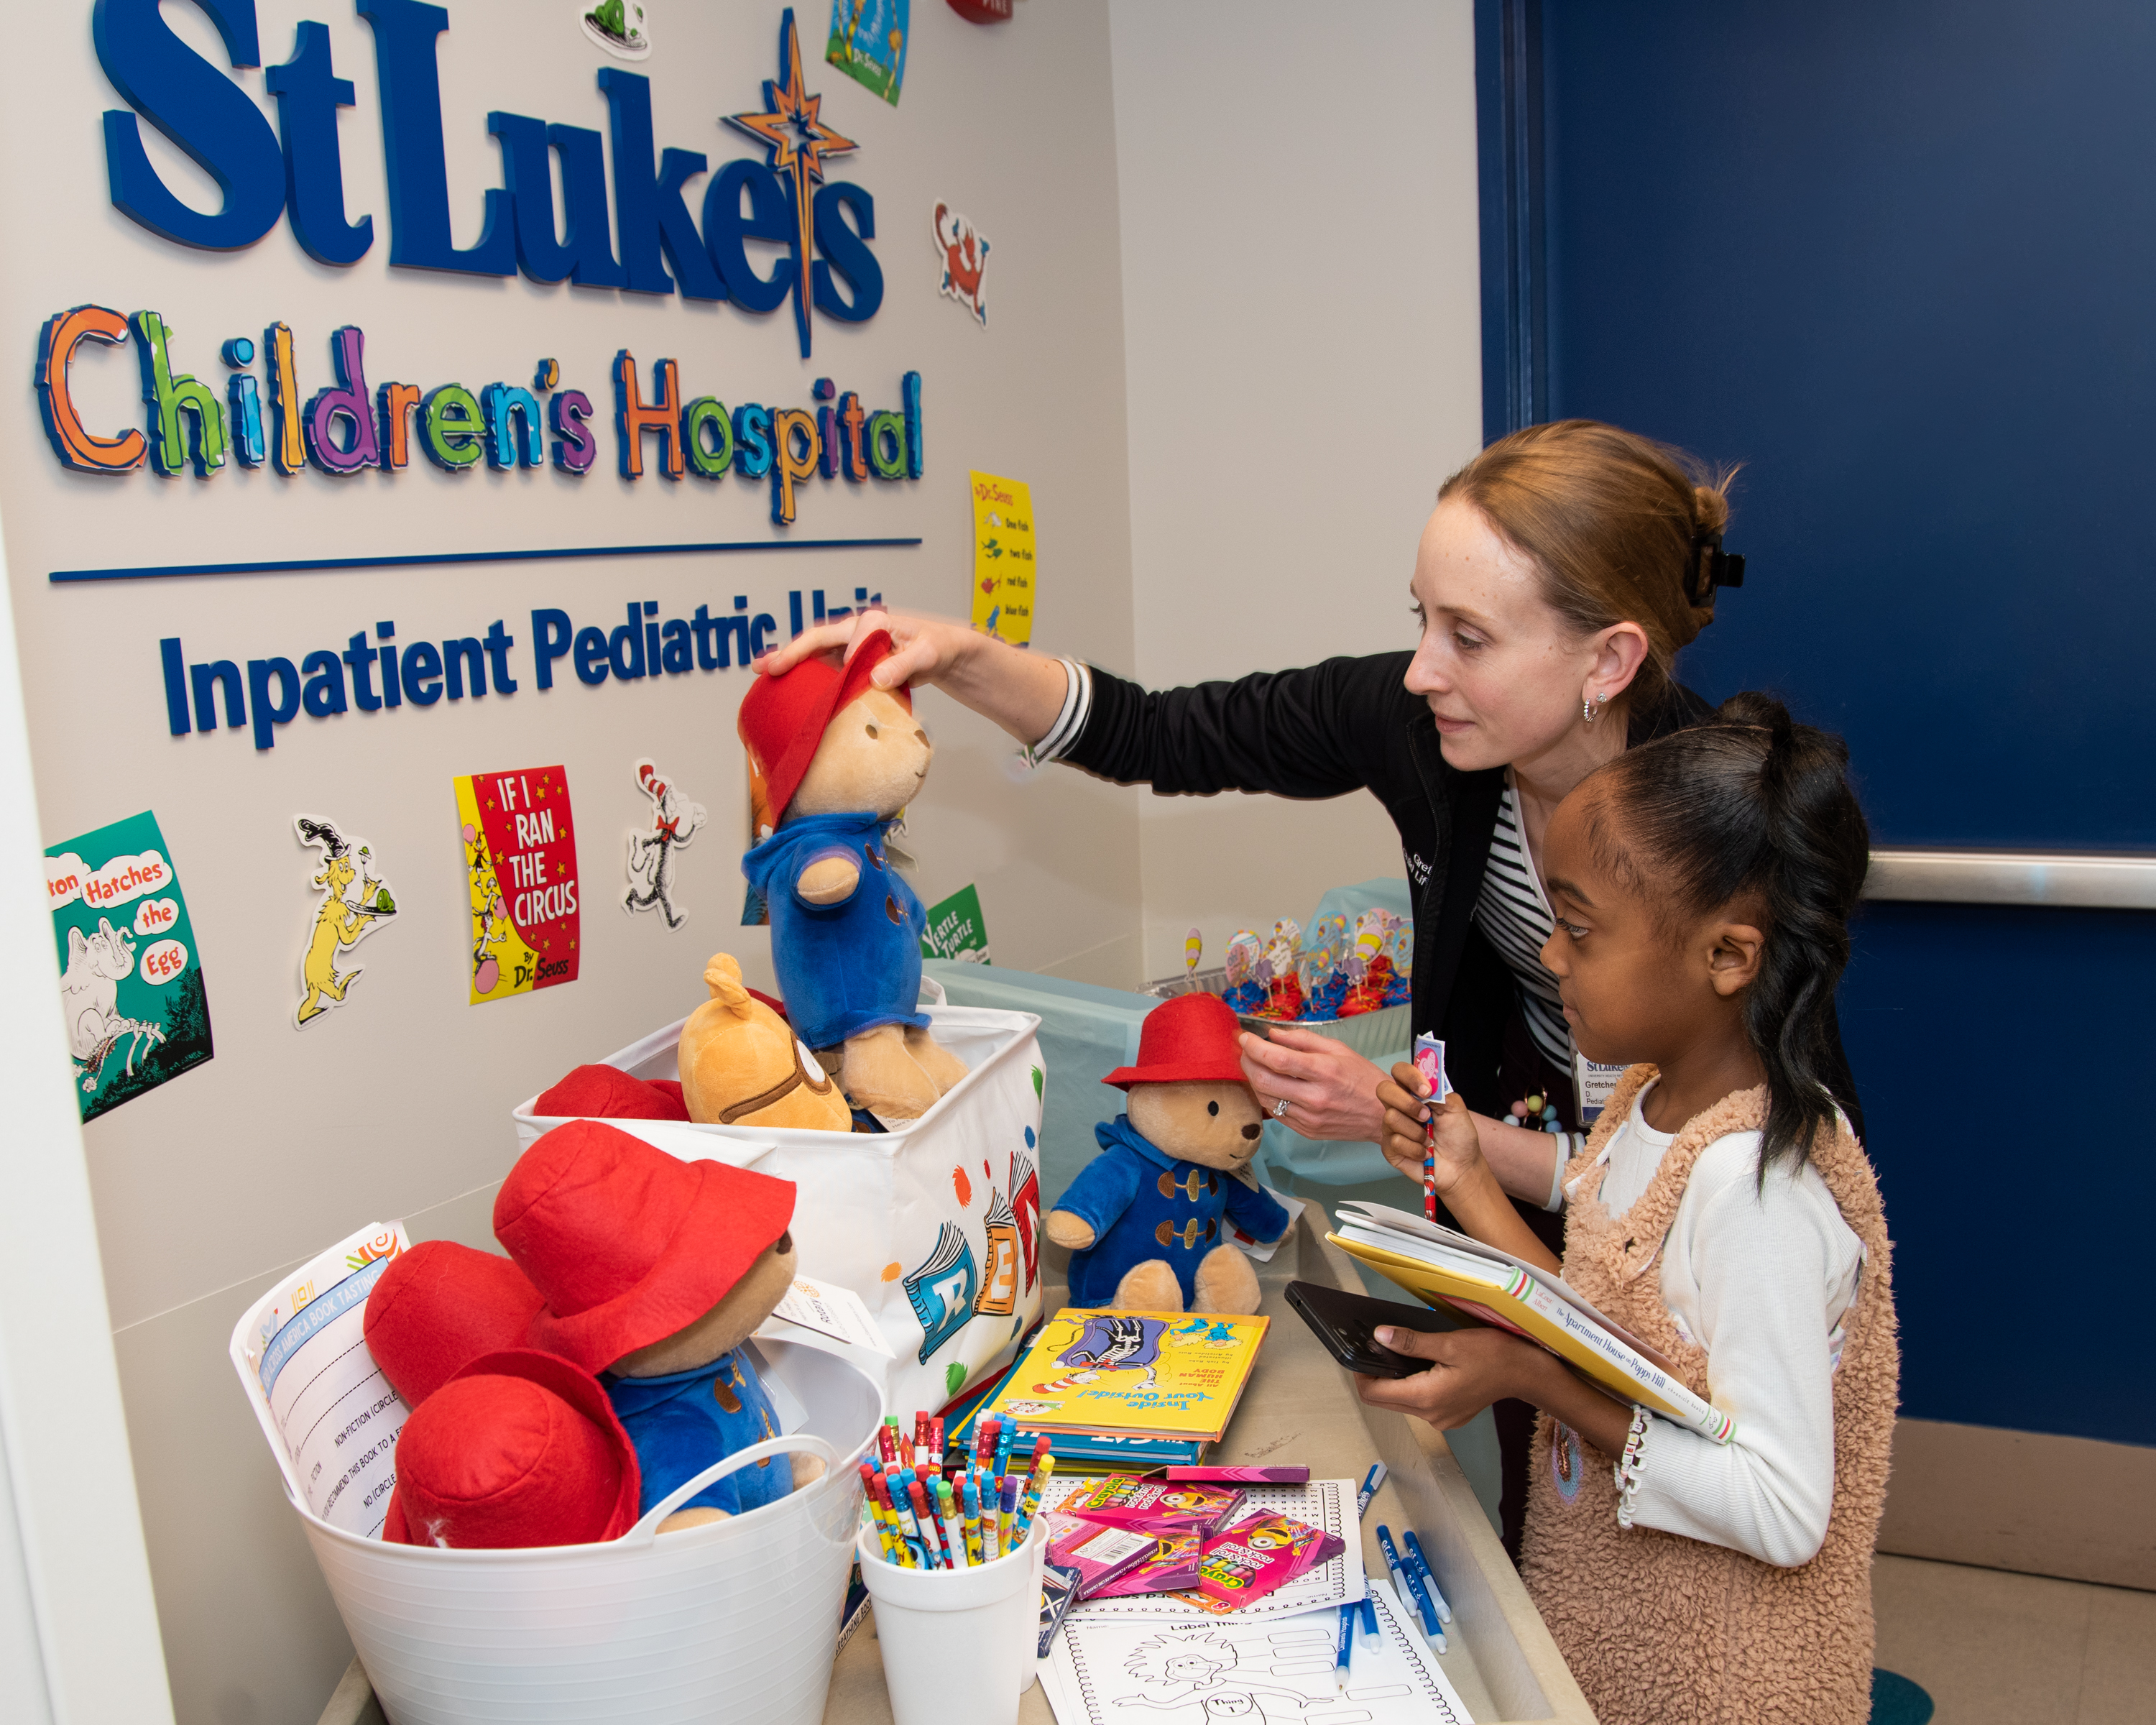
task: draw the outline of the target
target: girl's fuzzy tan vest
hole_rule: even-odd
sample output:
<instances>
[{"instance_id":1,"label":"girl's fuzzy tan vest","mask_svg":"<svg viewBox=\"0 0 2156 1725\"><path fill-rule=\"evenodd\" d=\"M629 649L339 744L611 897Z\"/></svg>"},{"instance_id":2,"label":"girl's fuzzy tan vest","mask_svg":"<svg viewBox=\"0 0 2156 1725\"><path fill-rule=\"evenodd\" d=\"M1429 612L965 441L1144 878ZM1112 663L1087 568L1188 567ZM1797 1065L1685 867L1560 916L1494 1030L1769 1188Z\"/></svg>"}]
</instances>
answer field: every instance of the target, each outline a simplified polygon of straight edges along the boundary
<instances>
[{"instance_id":1,"label":"girl's fuzzy tan vest","mask_svg":"<svg viewBox=\"0 0 2156 1725\"><path fill-rule=\"evenodd\" d=\"M1830 1145L1815 1147L1811 1159L1867 1255L1844 1322L1845 1343L1834 1383L1835 1494L1823 1547L1808 1563L1781 1569L1733 1550L1646 1527L1620 1528L1612 1461L1543 1414L1537 1420L1522 1565L1526 1584L1603 1725L1734 1725L1755 1720L1866 1725L1875 1633L1870 1584L1872 1549L1885 1494L1897 1393L1898 1355L1887 1237L1874 1170L1845 1124ZM1660 1293L1659 1255L1700 1152L1720 1136L1763 1127L1766 1090L1736 1091L1686 1124L1637 1203L1614 1219L1584 1179L1568 1205L1563 1274L1572 1288L1668 1357L1696 1394L1708 1395L1707 1353L1681 1336ZM1627 1071L1565 1178L1584 1175L1656 1070L1644 1065Z\"/></svg>"}]
</instances>

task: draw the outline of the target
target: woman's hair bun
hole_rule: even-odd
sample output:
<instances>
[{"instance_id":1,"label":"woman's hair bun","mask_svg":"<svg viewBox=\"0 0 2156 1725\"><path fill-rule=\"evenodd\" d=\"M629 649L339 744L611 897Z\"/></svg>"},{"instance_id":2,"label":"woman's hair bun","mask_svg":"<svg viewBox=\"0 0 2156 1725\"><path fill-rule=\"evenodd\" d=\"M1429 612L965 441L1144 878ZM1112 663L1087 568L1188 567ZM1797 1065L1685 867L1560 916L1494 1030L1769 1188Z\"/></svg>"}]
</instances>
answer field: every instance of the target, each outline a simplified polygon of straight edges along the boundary
<instances>
[{"instance_id":1,"label":"woman's hair bun","mask_svg":"<svg viewBox=\"0 0 2156 1725\"><path fill-rule=\"evenodd\" d=\"M1694 485L1693 495L1697 532L1703 537L1721 534L1727 527L1731 512L1726 490L1733 475L1721 475L1703 484Z\"/></svg>"}]
</instances>

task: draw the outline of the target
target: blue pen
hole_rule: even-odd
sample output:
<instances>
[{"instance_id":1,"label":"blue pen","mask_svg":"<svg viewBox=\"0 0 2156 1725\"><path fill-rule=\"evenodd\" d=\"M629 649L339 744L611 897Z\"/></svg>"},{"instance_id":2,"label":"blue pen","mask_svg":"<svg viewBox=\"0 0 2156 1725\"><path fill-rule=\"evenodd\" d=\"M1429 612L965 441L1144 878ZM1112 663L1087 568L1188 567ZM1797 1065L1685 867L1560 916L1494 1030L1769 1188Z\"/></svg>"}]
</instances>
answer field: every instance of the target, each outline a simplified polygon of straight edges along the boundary
<instances>
[{"instance_id":1,"label":"blue pen","mask_svg":"<svg viewBox=\"0 0 2156 1725\"><path fill-rule=\"evenodd\" d=\"M1434 1640L1440 1634L1432 1607L1414 1574L1404 1563L1388 1527L1379 1523L1376 1532L1380 1548L1390 1569L1395 1589L1402 1603L1418 1611L1425 1638Z\"/></svg>"},{"instance_id":2,"label":"blue pen","mask_svg":"<svg viewBox=\"0 0 2156 1725\"><path fill-rule=\"evenodd\" d=\"M1373 1465L1358 1495L1357 1509L1358 1518L1363 1514L1388 1476L1388 1471L1384 1463L1379 1461Z\"/></svg>"},{"instance_id":3,"label":"blue pen","mask_svg":"<svg viewBox=\"0 0 2156 1725\"><path fill-rule=\"evenodd\" d=\"M1362 1645L1369 1658L1375 1660L1382 1648L1382 1640L1374 1604L1367 1594L1359 1605L1363 1632Z\"/></svg>"},{"instance_id":4,"label":"blue pen","mask_svg":"<svg viewBox=\"0 0 2156 1725\"><path fill-rule=\"evenodd\" d=\"M1353 1603L1341 1605L1336 1668L1337 1691L1344 1693L1348 1681L1358 1608Z\"/></svg>"},{"instance_id":5,"label":"blue pen","mask_svg":"<svg viewBox=\"0 0 2156 1725\"><path fill-rule=\"evenodd\" d=\"M1411 1528L1404 1533L1409 1563L1419 1576L1433 1602L1438 1621L1449 1625L1452 1620L1452 1612L1440 1589L1416 1534Z\"/></svg>"}]
</instances>

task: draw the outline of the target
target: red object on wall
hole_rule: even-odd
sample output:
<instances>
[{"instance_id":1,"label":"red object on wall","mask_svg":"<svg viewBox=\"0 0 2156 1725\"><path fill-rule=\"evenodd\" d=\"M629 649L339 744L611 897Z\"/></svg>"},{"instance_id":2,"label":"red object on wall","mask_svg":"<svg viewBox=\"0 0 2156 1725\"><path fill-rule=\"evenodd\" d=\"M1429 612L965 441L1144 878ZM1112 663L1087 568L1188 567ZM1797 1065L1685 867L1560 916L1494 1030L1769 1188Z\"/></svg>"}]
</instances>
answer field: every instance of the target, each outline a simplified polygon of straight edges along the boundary
<instances>
[{"instance_id":1,"label":"red object on wall","mask_svg":"<svg viewBox=\"0 0 2156 1725\"><path fill-rule=\"evenodd\" d=\"M970 22L984 24L1007 22L1011 19L1013 0L947 0L951 8L960 16Z\"/></svg>"}]
</instances>

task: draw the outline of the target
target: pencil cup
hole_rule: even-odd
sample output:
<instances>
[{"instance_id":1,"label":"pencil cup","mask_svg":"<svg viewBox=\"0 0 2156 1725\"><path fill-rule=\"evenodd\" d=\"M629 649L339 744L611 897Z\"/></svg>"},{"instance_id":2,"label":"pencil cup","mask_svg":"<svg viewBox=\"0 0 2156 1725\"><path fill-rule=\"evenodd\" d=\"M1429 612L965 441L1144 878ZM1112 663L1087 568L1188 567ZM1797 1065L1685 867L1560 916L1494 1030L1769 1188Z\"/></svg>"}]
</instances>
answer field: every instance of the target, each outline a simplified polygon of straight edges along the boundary
<instances>
[{"instance_id":1,"label":"pencil cup","mask_svg":"<svg viewBox=\"0 0 2156 1725\"><path fill-rule=\"evenodd\" d=\"M1020 1697L1034 1681L1047 1520L1036 1517L1024 1547L991 1563L961 1570L912 1570L887 1563L873 1531L863 1530L858 1543L862 1578L874 1602L875 1625L895 1725L1014 1725Z\"/></svg>"}]
</instances>

